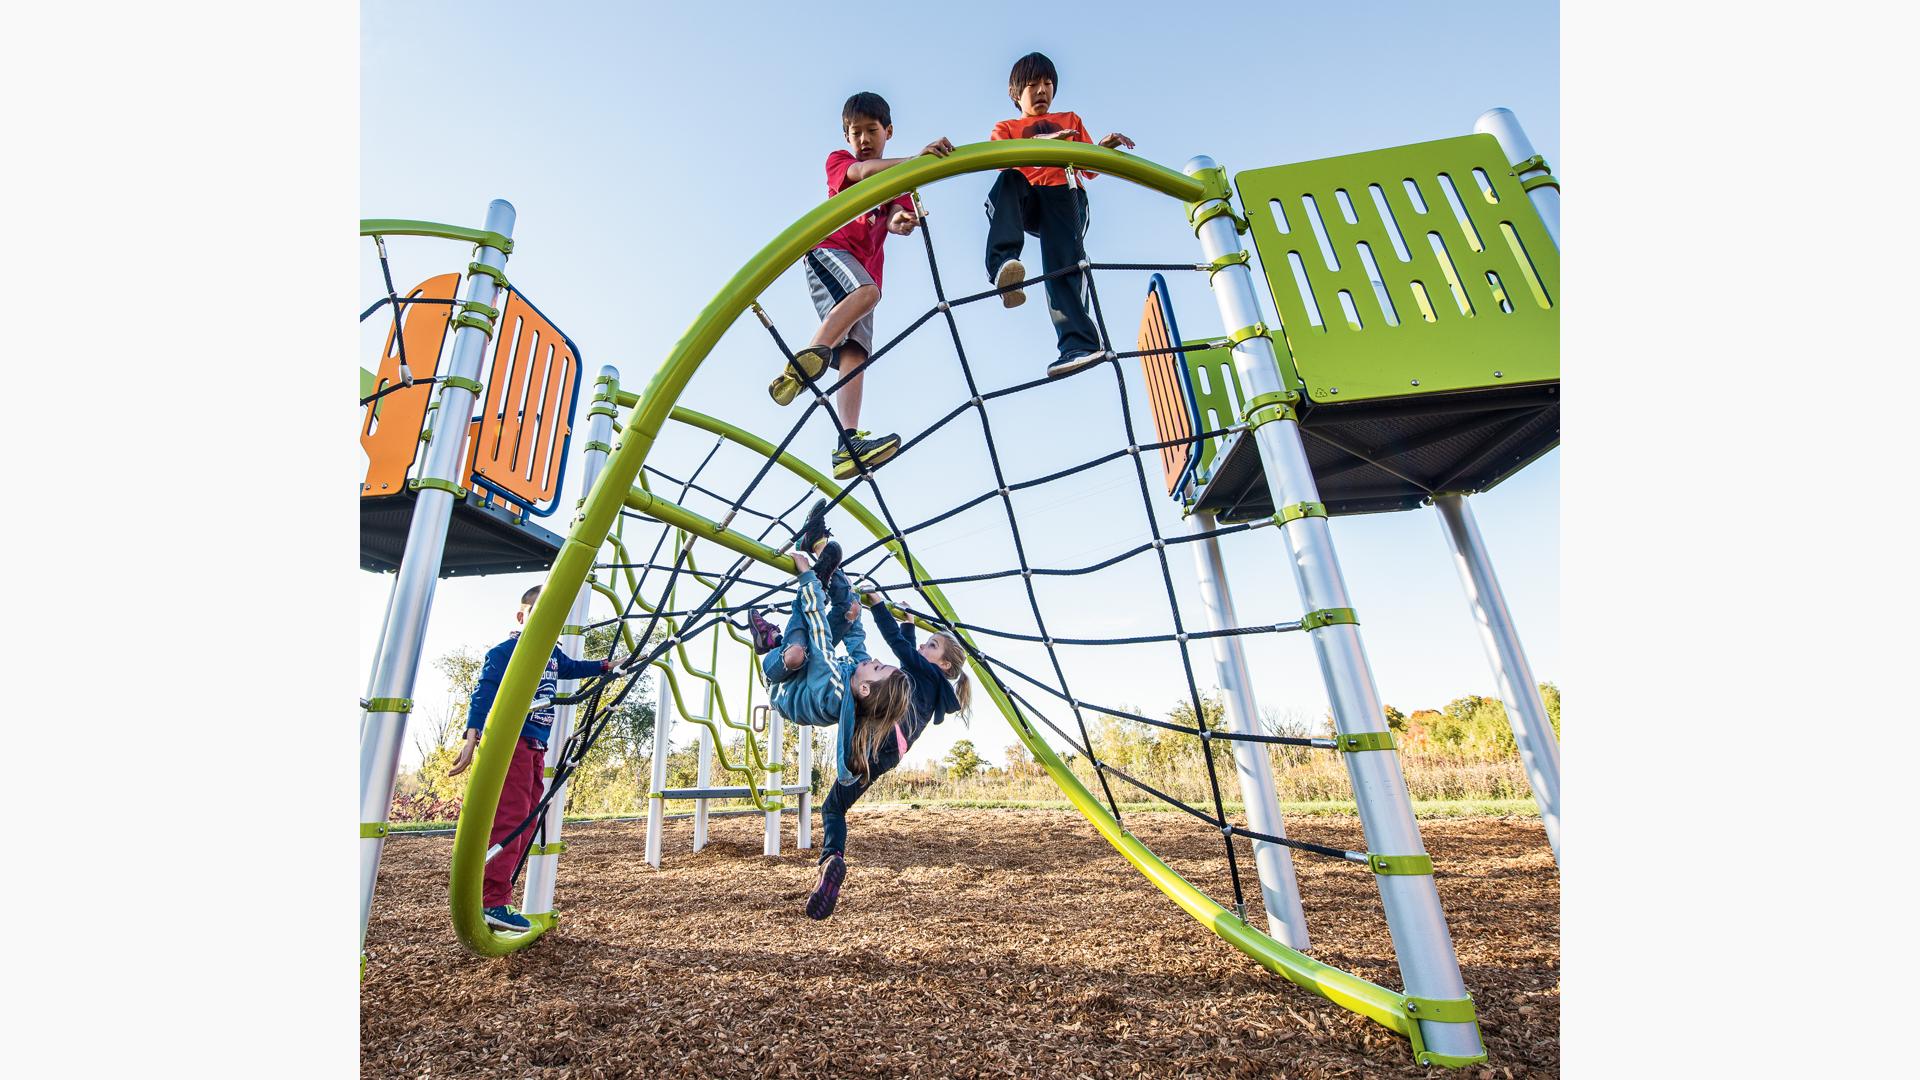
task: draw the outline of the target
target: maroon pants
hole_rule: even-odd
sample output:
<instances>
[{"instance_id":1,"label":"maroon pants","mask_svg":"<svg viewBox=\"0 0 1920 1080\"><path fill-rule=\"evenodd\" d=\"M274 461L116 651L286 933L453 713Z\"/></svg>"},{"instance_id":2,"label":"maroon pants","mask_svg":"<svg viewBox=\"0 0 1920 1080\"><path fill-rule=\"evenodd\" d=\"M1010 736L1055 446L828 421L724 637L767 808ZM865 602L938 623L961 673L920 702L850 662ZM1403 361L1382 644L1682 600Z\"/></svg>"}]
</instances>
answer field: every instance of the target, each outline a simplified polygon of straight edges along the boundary
<instances>
[{"instance_id":1,"label":"maroon pants","mask_svg":"<svg viewBox=\"0 0 1920 1080\"><path fill-rule=\"evenodd\" d=\"M542 793L545 751L525 737L517 741L498 804L489 840L489 847L497 844L524 820L537 803ZM537 823L524 831L486 864L483 888L483 907L494 907L509 904L512 896L512 876L522 853L532 841L538 828Z\"/></svg>"}]
</instances>

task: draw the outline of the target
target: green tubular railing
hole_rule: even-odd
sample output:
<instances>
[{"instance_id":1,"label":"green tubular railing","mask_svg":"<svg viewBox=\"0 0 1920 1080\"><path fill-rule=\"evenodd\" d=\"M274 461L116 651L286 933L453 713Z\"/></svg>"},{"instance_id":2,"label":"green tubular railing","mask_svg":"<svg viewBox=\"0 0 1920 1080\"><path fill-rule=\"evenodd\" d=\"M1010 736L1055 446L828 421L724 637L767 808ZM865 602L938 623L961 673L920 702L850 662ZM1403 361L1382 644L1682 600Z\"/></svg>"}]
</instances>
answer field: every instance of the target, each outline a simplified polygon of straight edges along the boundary
<instances>
[{"instance_id":1,"label":"green tubular railing","mask_svg":"<svg viewBox=\"0 0 1920 1080\"><path fill-rule=\"evenodd\" d=\"M507 254L513 252L513 241L502 234L485 230L433 222L403 219L361 219L359 233L363 236L383 236L404 235L428 237L461 241L493 247Z\"/></svg>"},{"instance_id":2,"label":"green tubular railing","mask_svg":"<svg viewBox=\"0 0 1920 1080\"><path fill-rule=\"evenodd\" d=\"M636 408L620 444L589 495L550 571L549 584L529 616L498 693L495 707L509 714L527 708L567 612L567 601L590 571L595 554L625 505L788 573L795 571L790 557L632 486L670 416L766 456L776 456L774 444L713 418L676 406L679 395L722 335L776 279L818 241L871 207L936 180L961 174L1021 166L1075 166L1126 179L1187 203L1224 196L1224 177L1199 180L1125 154L1091 145L1041 140L1011 140L964 146L945 158L923 157L883 171L843 191L792 224L745 264L697 316L641 394L616 391L616 401ZM1420 1038L1403 995L1327 965L1275 941L1204 895L1122 828L1004 696L993 676L974 664L975 676L1024 744L1074 806L1118 852L1199 923L1277 975L1411 1039ZM503 725L483 735L456 833L451 872L450 906L457 936L474 952L494 956L524 948L539 934L498 935L484 923L479 900L488 832L512 750L511 735ZM838 484L784 451L775 460L831 497L841 493ZM891 530L851 497L839 506L882 539ZM931 577L892 540L883 545L916 579ZM937 586L923 591L942 619L958 620Z\"/></svg>"}]
</instances>

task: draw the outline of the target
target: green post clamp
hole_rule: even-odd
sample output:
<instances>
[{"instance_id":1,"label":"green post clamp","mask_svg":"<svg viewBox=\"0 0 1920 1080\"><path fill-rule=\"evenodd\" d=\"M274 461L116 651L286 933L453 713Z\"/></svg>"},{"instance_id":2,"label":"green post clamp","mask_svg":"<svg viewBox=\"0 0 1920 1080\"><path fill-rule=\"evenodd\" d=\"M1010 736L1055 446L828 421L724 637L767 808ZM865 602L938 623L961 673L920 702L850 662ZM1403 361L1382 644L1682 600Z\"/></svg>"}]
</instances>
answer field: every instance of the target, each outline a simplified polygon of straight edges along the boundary
<instances>
[{"instance_id":1,"label":"green post clamp","mask_svg":"<svg viewBox=\"0 0 1920 1080\"><path fill-rule=\"evenodd\" d=\"M493 267L476 260L469 263L467 269L468 276L477 275L483 275L492 278L500 290L508 289L510 286L504 269Z\"/></svg>"},{"instance_id":2,"label":"green post clamp","mask_svg":"<svg viewBox=\"0 0 1920 1080\"><path fill-rule=\"evenodd\" d=\"M531 845L528 850L528 855L557 855L565 851L568 844L563 840L548 844L539 844Z\"/></svg>"},{"instance_id":3,"label":"green post clamp","mask_svg":"<svg viewBox=\"0 0 1920 1080\"><path fill-rule=\"evenodd\" d=\"M594 381L594 385L609 385L617 387L619 382L617 376L603 375L598 375Z\"/></svg>"},{"instance_id":4,"label":"green post clamp","mask_svg":"<svg viewBox=\"0 0 1920 1080\"><path fill-rule=\"evenodd\" d=\"M587 451L599 450L610 455L614 452L614 448L610 444L597 440L590 440L584 445Z\"/></svg>"},{"instance_id":5,"label":"green post clamp","mask_svg":"<svg viewBox=\"0 0 1920 1080\"><path fill-rule=\"evenodd\" d=\"M1302 615L1300 622L1303 630L1309 631L1334 624L1358 624L1357 616L1352 608L1330 608L1308 612Z\"/></svg>"},{"instance_id":6,"label":"green post clamp","mask_svg":"<svg viewBox=\"0 0 1920 1080\"><path fill-rule=\"evenodd\" d=\"M1249 432L1269 422L1282 419L1297 421L1298 417L1292 405L1299 400L1297 391L1283 390L1257 395L1248 402L1242 418Z\"/></svg>"},{"instance_id":7,"label":"green post clamp","mask_svg":"<svg viewBox=\"0 0 1920 1080\"><path fill-rule=\"evenodd\" d=\"M1477 1055L1452 1055L1433 1052L1426 1048L1420 1025L1421 1020L1450 1023L1472 1023L1475 1028L1477 1042L1484 1046L1484 1041L1479 1038L1479 1028L1471 997L1460 999L1438 999L1403 997L1400 1002L1407 1021L1407 1032L1417 1064L1457 1068L1487 1062L1488 1056L1484 1051Z\"/></svg>"},{"instance_id":8,"label":"green post clamp","mask_svg":"<svg viewBox=\"0 0 1920 1080\"><path fill-rule=\"evenodd\" d=\"M413 706L413 700L409 698L379 697L363 700L363 706L366 712L383 713L410 713Z\"/></svg>"},{"instance_id":9,"label":"green post clamp","mask_svg":"<svg viewBox=\"0 0 1920 1080\"><path fill-rule=\"evenodd\" d=\"M1335 750L1343 753L1394 750L1396 745L1391 731L1336 734L1333 738Z\"/></svg>"},{"instance_id":10,"label":"green post clamp","mask_svg":"<svg viewBox=\"0 0 1920 1080\"><path fill-rule=\"evenodd\" d=\"M1226 335L1227 348L1232 348L1254 338L1261 337L1270 337L1270 330L1264 322L1258 322L1249 326L1240 328Z\"/></svg>"},{"instance_id":11,"label":"green post clamp","mask_svg":"<svg viewBox=\"0 0 1920 1080\"><path fill-rule=\"evenodd\" d=\"M1209 221L1218 216L1225 215L1232 221L1237 234L1245 234L1249 227L1247 220L1236 212L1228 201L1222 199L1194 212L1189 210L1189 219L1197 236L1202 227Z\"/></svg>"},{"instance_id":12,"label":"green post clamp","mask_svg":"<svg viewBox=\"0 0 1920 1080\"><path fill-rule=\"evenodd\" d=\"M567 624L562 626L561 633L562 636L581 636L586 632L586 628L581 625Z\"/></svg>"},{"instance_id":13,"label":"green post clamp","mask_svg":"<svg viewBox=\"0 0 1920 1080\"><path fill-rule=\"evenodd\" d=\"M1276 526L1283 526L1292 521L1310 517L1326 518L1328 516L1324 504L1319 502L1300 502L1284 506L1271 518Z\"/></svg>"},{"instance_id":14,"label":"green post clamp","mask_svg":"<svg viewBox=\"0 0 1920 1080\"><path fill-rule=\"evenodd\" d=\"M479 329L490 338L493 336L494 330L493 324L479 314L472 312L462 312L453 318L452 323L456 328L465 327L471 327Z\"/></svg>"},{"instance_id":15,"label":"green post clamp","mask_svg":"<svg viewBox=\"0 0 1920 1080\"><path fill-rule=\"evenodd\" d=\"M360 839L384 839L391 831L391 825L386 822L362 822L360 826Z\"/></svg>"},{"instance_id":16,"label":"green post clamp","mask_svg":"<svg viewBox=\"0 0 1920 1080\"><path fill-rule=\"evenodd\" d=\"M555 777L555 769L552 767L547 767L543 769L543 778L547 779L551 779Z\"/></svg>"},{"instance_id":17,"label":"green post clamp","mask_svg":"<svg viewBox=\"0 0 1920 1080\"><path fill-rule=\"evenodd\" d=\"M597 402L587 410L589 416L603 415L612 419L617 417L617 410L614 406Z\"/></svg>"},{"instance_id":18,"label":"green post clamp","mask_svg":"<svg viewBox=\"0 0 1920 1080\"><path fill-rule=\"evenodd\" d=\"M486 387L476 380L454 375L441 376L442 385L449 387L465 389L477 395L482 394Z\"/></svg>"},{"instance_id":19,"label":"green post clamp","mask_svg":"<svg viewBox=\"0 0 1920 1080\"><path fill-rule=\"evenodd\" d=\"M479 301L473 300L463 301L460 306L461 310L478 314L485 316L490 321L497 321L500 316L499 309Z\"/></svg>"},{"instance_id":20,"label":"green post clamp","mask_svg":"<svg viewBox=\"0 0 1920 1080\"><path fill-rule=\"evenodd\" d=\"M1530 192L1539 187L1550 186L1556 191L1560 190L1559 182L1552 174L1542 155L1536 153L1531 157L1514 164L1510 170L1510 174L1518 178L1524 190ZM1544 170L1544 175L1523 178L1522 173L1537 170Z\"/></svg>"},{"instance_id":21,"label":"green post clamp","mask_svg":"<svg viewBox=\"0 0 1920 1080\"><path fill-rule=\"evenodd\" d=\"M1367 856L1369 866L1376 875L1403 876L1418 876L1429 875L1433 873L1432 861L1429 855L1382 855L1369 852Z\"/></svg>"},{"instance_id":22,"label":"green post clamp","mask_svg":"<svg viewBox=\"0 0 1920 1080\"><path fill-rule=\"evenodd\" d=\"M414 491L425 489L442 490L453 494L456 499L465 499L469 493L468 489L460 486L454 481L433 477L408 480L408 489Z\"/></svg>"},{"instance_id":23,"label":"green post clamp","mask_svg":"<svg viewBox=\"0 0 1920 1080\"><path fill-rule=\"evenodd\" d=\"M1244 248L1212 260L1209 265L1208 278L1210 284L1217 273L1232 265L1240 265L1245 266L1249 264L1251 256L1250 250Z\"/></svg>"}]
</instances>

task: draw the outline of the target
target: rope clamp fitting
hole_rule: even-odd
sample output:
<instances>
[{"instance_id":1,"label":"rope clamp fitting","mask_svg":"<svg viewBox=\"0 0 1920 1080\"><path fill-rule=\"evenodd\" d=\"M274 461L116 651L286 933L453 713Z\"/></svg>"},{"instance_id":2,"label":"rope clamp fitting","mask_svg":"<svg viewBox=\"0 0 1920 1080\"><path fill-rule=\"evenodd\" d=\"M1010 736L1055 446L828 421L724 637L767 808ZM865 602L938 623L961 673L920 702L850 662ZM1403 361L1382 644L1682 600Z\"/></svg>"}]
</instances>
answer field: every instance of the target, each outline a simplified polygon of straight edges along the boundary
<instances>
[{"instance_id":1,"label":"rope clamp fitting","mask_svg":"<svg viewBox=\"0 0 1920 1080\"><path fill-rule=\"evenodd\" d=\"M1302 629L1309 631L1334 624L1359 624L1354 609L1345 607L1316 610L1305 613L1300 620Z\"/></svg>"},{"instance_id":2,"label":"rope clamp fitting","mask_svg":"<svg viewBox=\"0 0 1920 1080\"><path fill-rule=\"evenodd\" d=\"M1210 283L1218 272L1234 265L1250 266L1251 251L1243 248L1219 257L1206 264L1201 264L1198 268L1207 269Z\"/></svg>"},{"instance_id":3,"label":"rope clamp fitting","mask_svg":"<svg viewBox=\"0 0 1920 1080\"><path fill-rule=\"evenodd\" d=\"M485 388L481 383L475 380L453 375L447 375L439 379L445 387L464 389L477 395L483 393Z\"/></svg>"},{"instance_id":4,"label":"rope clamp fitting","mask_svg":"<svg viewBox=\"0 0 1920 1080\"><path fill-rule=\"evenodd\" d=\"M1310 517L1326 518L1328 516L1324 504L1319 502L1299 502L1282 507L1270 520L1271 524L1284 526L1292 521Z\"/></svg>"},{"instance_id":5,"label":"rope clamp fitting","mask_svg":"<svg viewBox=\"0 0 1920 1080\"><path fill-rule=\"evenodd\" d=\"M1376 875L1391 876L1424 876L1433 874L1432 859L1427 855L1386 855L1367 853L1367 860L1370 867Z\"/></svg>"},{"instance_id":6,"label":"rope clamp fitting","mask_svg":"<svg viewBox=\"0 0 1920 1080\"><path fill-rule=\"evenodd\" d=\"M1397 748L1392 731L1378 731L1335 735L1334 740L1333 750L1344 753L1376 751L1390 751Z\"/></svg>"}]
</instances>

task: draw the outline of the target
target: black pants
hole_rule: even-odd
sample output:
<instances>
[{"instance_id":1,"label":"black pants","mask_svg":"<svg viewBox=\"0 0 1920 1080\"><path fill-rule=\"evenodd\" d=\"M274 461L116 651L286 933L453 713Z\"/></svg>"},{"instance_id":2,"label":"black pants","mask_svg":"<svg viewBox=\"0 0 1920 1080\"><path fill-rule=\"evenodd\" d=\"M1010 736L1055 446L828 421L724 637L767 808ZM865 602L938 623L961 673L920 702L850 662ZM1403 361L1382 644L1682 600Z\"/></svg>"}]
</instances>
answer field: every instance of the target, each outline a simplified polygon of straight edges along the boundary
<instances>
[{"instance_id":1,"label":"black pants","mask_svg":"<svg viewBox=\"0 0 1920 1080\"><path fill-rule=\"evenodd\" d=\"M1025 235L1035 235L1040 240L1043 274L1070 267L1085 257L1083 243L1088 223L1088 206L1084 190L1068 185L1033 186L1019 170L1002 171L991 188L986 205L989 222L986 256L987 273L990 281L1004 262L1021 256ZM1097 334L1088 310L1090 305L1086 275L1076 271L1044 282L1061 358L1100 350Z\"/></svg>"}]
</instances>

